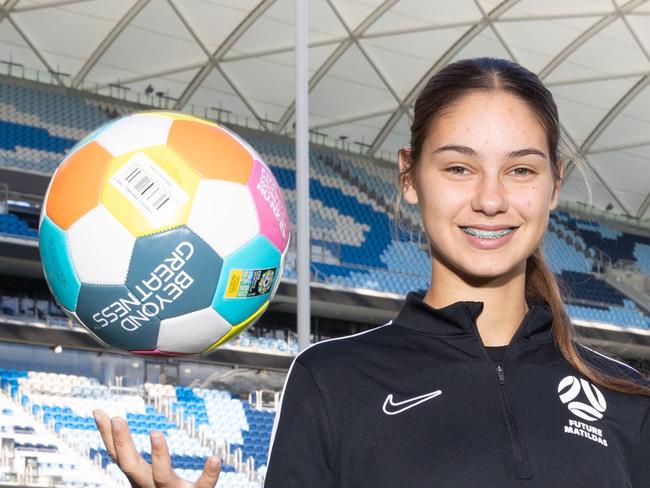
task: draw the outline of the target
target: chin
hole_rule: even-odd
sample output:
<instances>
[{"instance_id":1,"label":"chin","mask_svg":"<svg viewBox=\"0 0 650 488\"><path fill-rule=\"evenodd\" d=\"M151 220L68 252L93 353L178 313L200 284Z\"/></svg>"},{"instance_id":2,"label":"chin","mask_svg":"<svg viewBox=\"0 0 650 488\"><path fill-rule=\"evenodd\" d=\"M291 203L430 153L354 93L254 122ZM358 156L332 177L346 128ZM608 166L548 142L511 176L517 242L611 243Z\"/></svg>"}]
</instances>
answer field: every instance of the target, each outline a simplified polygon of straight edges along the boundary
<instances>
[{"instance_id":1,"label":"chin","mask_svg":"<svg viewBox=\"0 0 650 488\"><path fill-rule=\"evenodd\" d=\"M506 281L516 276L525 271L525 261L521 262L507 263L502 260L491 262L487 260L478 264L469 266L465 263L456 267L456 272L462 277L464 281L471 282L490 282L496 280L502 280Z\"/></svg>"},{"instance_id":2,"label":"chin","mask_svg":"<svg viewBox=\"0 0 650 488\"><path fill-rule=\"evenodd\" d=\"M500 252L496 253L488 251L474 252L437 252L436 248L430 246L431 257L445 268L455 274L468 283L484 284L499 279L506 281L525 272L526 268L526 256L517 252L513 257L514 252Z\"/></svg>"}]
</instances>

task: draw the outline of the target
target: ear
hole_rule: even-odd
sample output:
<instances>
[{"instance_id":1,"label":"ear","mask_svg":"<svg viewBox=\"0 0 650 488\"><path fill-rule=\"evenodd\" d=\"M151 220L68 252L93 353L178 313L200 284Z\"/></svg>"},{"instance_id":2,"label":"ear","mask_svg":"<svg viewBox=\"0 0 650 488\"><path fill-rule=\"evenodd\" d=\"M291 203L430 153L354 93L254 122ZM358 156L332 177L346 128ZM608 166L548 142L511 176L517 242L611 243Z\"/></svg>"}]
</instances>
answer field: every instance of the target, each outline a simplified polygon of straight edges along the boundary
<instances>
[{"instance_id":1,"label":"ear","mask_svg":"<svg viewBox=\"0 0 650 488\"><path fill-rule=\"evenodd\" d=\"M563 182L565 167L564 159L559 156L557 162L559 173L559 178L555 179L553 186L553 192L550 204L550 210L554 210L557 208L559 201L559 195L561 187Z\"/></svg>"},{"instance_id":2,"label":"ear","mask_svg":"<svg viewBox=\"0 0 650 488\"><path fill-rule=\"evenodd\" d=\"M400 175L400 182L404 199L408 203L414 205L418 204L418 195L411 177L409 178L402 176L412 163L410 161L410 157L411 149L406 147L399 149L398 156L398 160ZM414 176L412 172L410 176Z\"/></svg>"}]
</instances>

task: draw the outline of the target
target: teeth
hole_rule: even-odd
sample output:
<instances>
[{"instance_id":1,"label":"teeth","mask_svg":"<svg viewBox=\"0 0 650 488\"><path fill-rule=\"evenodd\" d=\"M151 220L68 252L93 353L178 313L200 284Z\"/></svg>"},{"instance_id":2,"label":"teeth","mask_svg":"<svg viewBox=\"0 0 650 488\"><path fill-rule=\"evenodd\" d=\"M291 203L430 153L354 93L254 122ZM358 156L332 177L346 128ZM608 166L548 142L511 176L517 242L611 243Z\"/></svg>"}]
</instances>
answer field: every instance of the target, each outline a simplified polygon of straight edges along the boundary
<instances>
[{"instance_id":1,"label":"teeth","mask_svg":"<svg viewBox=\"0 0 650 488\"><path fill-rule=\"evenodd\" d=\"M477 229L469 227L460 227L464 232L470 235L484 239L497 239L506 235L510 233L515 229L512 228L508 228L496 231L492 231Z\"/></svg>"}]
</instances>

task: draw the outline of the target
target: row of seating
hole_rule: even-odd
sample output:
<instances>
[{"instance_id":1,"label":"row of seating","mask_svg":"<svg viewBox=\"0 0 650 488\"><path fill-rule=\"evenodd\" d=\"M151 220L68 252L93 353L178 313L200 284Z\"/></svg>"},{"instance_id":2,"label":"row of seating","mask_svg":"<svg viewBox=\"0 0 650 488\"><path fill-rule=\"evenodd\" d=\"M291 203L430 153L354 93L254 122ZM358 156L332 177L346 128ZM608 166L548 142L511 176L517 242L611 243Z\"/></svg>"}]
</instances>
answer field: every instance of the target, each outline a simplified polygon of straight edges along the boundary
<instances>
[{"instance_id":1,"label":"row of seating","mask_svg":"<svg viewBox=\"0 0 650 488\"><path fill-rule=\"evenodd\" d=\"M14 214L4 214L0 213L0 234L2 234L24 238L37 239L37 231L33 229L30 229L26 222Z\"/></svg>"},{"instance_id":2,"label":"row of seating","mask_svg":"<svg viewBox=\"0 0 650 488\"><path fill-rule=\"evenodd\" d=\"M556 212L556 219L564 224L567 228L572 230L584 240L586 247L599 250L610 258L614 262L621 260L632 262L638 262L637 254L644 255L643 249L650 246L650 236L635 235L611 229L605 224L598 222L575 218L566 212ZM644 258L643 264L639 263L642 270L647 273L649 268Z\"/></svg>"},{"instance_id":3,"label":"row of seating","mask_svg":"<svg viewBox=\"0 0 650 488\"><path fill-rule=\"evenodd\" d=\"M393 233L395 224L388 209L394 196L397 173L395 168L363 157L313 145L310 149L310 182L312 233L316 239L316 253L312 253L312 269L315 280L350 288L364 288L399 294L427 287L430 269L426 246L419 246L409 233ZM544 246L554 273L563 277L565 272L586 274L592 271L594 264L594 235L601 241L627 242L627 234L612 232L602 226L576 219L565 213L553 214ZM60 125L50 118L52 112L42 113L36 108L31 118L23 116L34 107L21 100L37 95L13 87L8 93L6 115L0 128L7 132L6 150L21 146L62 153L67 145L75 141L62 136L61 127L75 125L62 118ZM295 220L295 149L293 141L288 138L243 128L236 128L270 165L285 195L290 216ZM621 307L621 298L599 280L593 279L584 299ZM266 348L282 353L292 353L286 341L249 340L243 335L236 346ZM94 116L78 115L82 119L100 121L106 114L79 98L69 102L83 112L85 106ZM628 243L621 252L628 258L635 259L636 248ZM290 279L296 276L292 260L287 259L285 276ZM62 105L65 95L56 95L56 101L43 94L52 107ZM404 205L410 220L418 223L417 209ZM415 224L415 236L422 230Z\"/></svg>"},{"instance_id":4,"label":"row of seating","mask_svg":"<svg viewBox=\"0 0 650 488\"><path fill-rule=\"evenodd\" d=\"M29 320L36 320L52 326L69 328L82 326L71 320L53 300L35 300L31 297L7 295L0 293L0 316L5 316L11 318L23 318ZM283 355L296 355L298 351L298 344L293 340L290 344L287 340L261 336L260 338L249 332L245 332L240 334L223 346L227 348L243 349L254 352ZM77 385L73 382L65 382L62 388L67 388L77 396L102 396L106 394L102 385ZM32 388L45 388L44 392L51 387L59 387L46 381L40 387L38 383L31 383Z\"/></svg>"},{"instance_id":5,"label":"row of seating","mask_svg":"<svg viewBox=\"0 0 650 488\"><path fill-rule=\"evenodd\" d=\"M15 482L18 476L25 474L26 459L30 460L28 464L32 474L42 480L49 480L49 486L86 486L94 488L108 488L114 485L108 476L98 471L89 458L79 454L40 421L24 408L24 404L14 401L20 398L19 390L11 390L13 398L6 394L7 390L0 391L0 436L6 440L2 443L0 457L4 463L0 468L0 481ZM19 379L28 378L28 371L0 370L0 375L4 378Z\"/></svg>"},{"instance_id":6,"label":"row of seating","mask_svg":"<svg viewBox=\"0 0 650 488\"><path fill-rule=\"evenodd\" d=\"M88 462L99 462L118 484L127 482L120 470L116 470L104 448L102 440L91 416L94 409L101 408L112 416L118 415L125 418L132 432L135 445L145 459L150 459L149 431L156 429L165 434L171 455L173 467L181 475L191 480L196 480L201 472L205 458L212 454L211 449L201 443L179 424L169 419L149 401L160 404L166 399L173 400L172 408L172 418L178 418L173 412L183 410L183 425L190 425L189 417L195 417L195 425L204 421L209 426L208 414L223 420L214 424L214 429L224 430L224 423L237 430L239 435L216 447L230 446L231 453L240 448L244 461L249 456L255 456L254 468L263 474L267 455L259 439L268 439L270 432L270 421L260 421L259 415L251 414L254 418L249 427L246 421L244 403L226 391L180 387L173 388L169 385L145 384L143 391L146 396L117 394L111 392L106 385L100 385L110 392L106 398L91 398L60 392L37 393L34 384L47 378L56 384L71 379L84 384L98 384L96 379L49 373L41 373L4 370L5 377L21 380L15 397L20 399L20 403L37 421L33 425L41 424L50 427L64 441L79 451L89 453ZM226 463L218 486L226 488L260 488L260 481L250 481L248 477L236 472L235 466ZM20 446L45 452L49 448L47 443L29 445L21 439ZM248 429L260 429L260 433L250 437ZM272 420L275 412L269 412L264 415ZM242 435L242 429L246 429L246 441ZM203 414L204 419L197 419L198 414ZM228 407L217 410L222 404Z\"/></svg>"}]
</instances>

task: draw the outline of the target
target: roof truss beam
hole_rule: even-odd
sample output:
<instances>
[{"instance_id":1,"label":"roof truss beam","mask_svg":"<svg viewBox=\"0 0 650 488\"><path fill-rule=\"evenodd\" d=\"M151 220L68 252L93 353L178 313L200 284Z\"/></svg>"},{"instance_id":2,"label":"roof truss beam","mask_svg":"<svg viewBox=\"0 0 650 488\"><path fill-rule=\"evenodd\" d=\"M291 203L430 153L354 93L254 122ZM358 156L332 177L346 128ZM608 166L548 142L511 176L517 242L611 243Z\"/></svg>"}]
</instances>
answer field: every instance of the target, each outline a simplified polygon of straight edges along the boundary
<instances>
[{"instance_id":1,"label":"roof truss beam","mask_svg":"<svg viewBox=\"0 0 650 488\"><path fill-rule=\"evenodd\" d=\"M45 4L39 4L22 6L18 6L13 9L13 12L20 13L18 12L23 12L53 8L64 6L72 4L88 2L94 0L61 0Z\"/></svg>"},{"instance_id":2,"label":"roof truss beam","mask_svg":"<svg viewBox=\"0 0 650 488\"><path fill-rule=\"evenodd\" d=\"M644 2L644 0L630 0L613 12L603 17L571 42L550 61L538 74L539 78L543 80L561 64L565 60L581 46L598 33L628 12Z\"/></svg>"},{"instance_id":3,"label":"roof truss beam","mask_svg":"<svg viewBox=\"0 0 650 488\"><path fill-rule=\"evenodd\" d=\"M111 46L117 38L148 3L151 0L138 0L125 14L101 42L85 62L73 78L71 83L74 88L80 87L87 75Z\"/></svg>"},{"instance_id":4,"label":"roof truss beam","mask_svg":"<svg viewBox=\"0 0 650 488\"><path fill-rule=\"evenodd\" d=\"M222 61L224 56L230 49L244 34L264 13L276 0L261 0L256 6L237 26L207 60L180 96L174 107L177 110L182 110L212 70L215 67Z\"/></svg>"},{"instance_id":5,"label":"roof truss beam","mask_svg":"<svg viewBox=\"0 0 650 488\"><path fill-rule=\"evenodd\" d=\"M580 152L583 154L589 153L591 147L604 131L608 128L611 123L636 97L639 94L650 84L650 74L640 79L631 89L627 91L601 120L587 137L580 148Z\"/></svg>"},{"instance_id":6,"label":"roof truss beam","mask_svg":"<svg viewBox=\"0 0 650 488\"><path fill-rule=\"evenodd\" d=\"M395 109L390 109L388 110L384 110L371 113L367 113L343 119L340 119L329 122L318 124L311 125L310 128L313 130L318 130L355 122L381 116L387 115L393 112Z\"/></svg>"},{"instance_id":7,"label":"roof truss beam","mask_svg":"<svg viewBox=\"0 0 650 488\"><path fill-rule=\"evenodd\" d=\"M640 78L649 74L650 74L650 71L634 71L636 72L619 73L621 74L602 75L596 76L562 80L544 82L547 87L560 86L597 82L619 80L633 78Z\"/></svg>"},{"instance_id":8,"label":"roof truss beam","mask_svg":"<svg viewBox=\"0 0 650 488\"><path fill-rule=\"evenodd\" d=\"M618 151L622 152L626 150L642 147L646 147L650 146L650 139L628 144L624 144L613 146L605 147L598 149L591 148L586 155L591 155Z\"/></svg>"},{"instance_id":9,"label":"roof truss beam","mask_svg":"<svg viewBox=\"0 0 650 488\"><path fill-rule=\"evenodd\" d=\"M592 146L595 142L617 116L628 106L630 102L650 84L650 75L647 75L634 85L601 120L585 140L579 150L580 154L587 154ZM617 203L623 210L626 215L630 217L634 217L628 209L620 200L606 181L605 181L591 164L591 169L600 181Z\"/></svg>"},{"instance_id":10,"label":"roof truss beam","mask_svg":"<svg viewBox=\"0 0 650 488\"><path fill-rule=\"evenodd\" d=\"M404 113L403 107L407 107L412 104L420 91L431 77L452 59L467 45L476 37L492 22L497 19L506 11L520 1L518 0L504 0L479 22L475 24L458 39L434 64L420 79L402 101L398 110L396 110L379 132L370 146L367 152L367 156L372 156L376 153L400 119Z\"/></svg>"},{"instance_id":11,"label":"roof truss beam","mask_svg":"<svg viewBox=\"0 0 650 488\"><path fill-rule=\"evenodd\" d=\"M613 191L611 187L607 184L600 174L590 163L581 151L580 146L579 147L562 124L561 129L564 140L568 141L570 150L579 158L585 168L586 174L583 175L585 179L585 184L589 186L589 191L591 190L589 180L589 173L593 173L599 182L606 190L627 216L632 216L627 208ZM574 164L569 165L563 176L563 181L567 181L574 168L577 168L575 161ZM589 201L588 204L591 206L593 202Z\"/></svg>"},{"instance_id":12,"label":"roof truss beam","mask_svg":"<svg viewBox=\"0 0 650 488\"><path fill-rule=\"evenodd\" d=\"M7 0L0 8L0 22L6 19L31 50L34 54L50 73L59 85L64 85L63 79L57 71L52 68L49 63L34 44L11 16L11 14L15 12L19 0Z\"/></svg>"},{"instance_id":13,"label":"roof truss beam","mask_svg":"<svg viewBox=\"0 0 650 488\"><path fill-rule=\"evenodd\" d=\"M223 70L220 65L216 65L216 69L221 75L234 93L236 94L249 112L255 117L265 130L268 130L266 123L260 116L244 95L240 91L237 86ZM199 37L195 30L191 26L185 17L176 5L173 0L166 0L174 12L208 58L213 57L209 50Z\"/></svg>"},{"instance_id":14,"label":"roof truss beam","mask_svg":"<svg viewBox=\"0 0 650 488\"><path fill-rule=\"evenodd\" d=\"M359 37L354 37L352 32L340 13L331 0L327 0L328 4L337 17L339 21L343 26L353 42L362 54L370 66L380 79L386 88L397 102L400 103L400 98L395 91L384 75L359 41Z\"/></svg>"},{"instance_id":15,"label":"roof truss beam","mask_svg":"<svg viewBox=\"0 0 650 488\"><path fill-rule=\"evenodd\" d=\"M8 21L34 54L50 73L59 85L64 85L64 81L58 72L54 70L47 60L11 16L11 14L15 12L19 0L7 0L0 8L0 22L6 19Z\"/></svg>"},{"instance_id":16,"label":"roof truss beam","mask_svg":"<svg viewBox=\"0 0 650 488\"><path fill-rule=\"evenodd\" d=\"M365 31L389 9L398 1L396 0L383 0L385 1L381 4L362 21L354 30L346 40L339 44L332 54L328 57L309 80L308 92L311 92L333 66L356 40L363 35ZM282 132L295 113L295 99L283 114L278 122L276 130L278 133Z\"/></svg>"},{"instance_id":17,"label":"roof truss beam","mask_svg":"<svg viewBox=\"0 0 650 488\"><path fill-rule=\"evenodd\" d=\"M12 26L40 61L52 75L59 85L65 85L64 81L61 75L51 66L47 60L15 21L11 15L7 15L6 19Z\"/></svg>"},{"instance_id":18,"label":"roof truss beam","mask_svg":"<svg viewBox=\"0 0 650 488\"><path fill-rule=\"evenodd\" d=\"M638 209L636 216L637 219L642 219L645 214L650 206L650 193L648 193Z\"/></svg>"}]
</instances>

